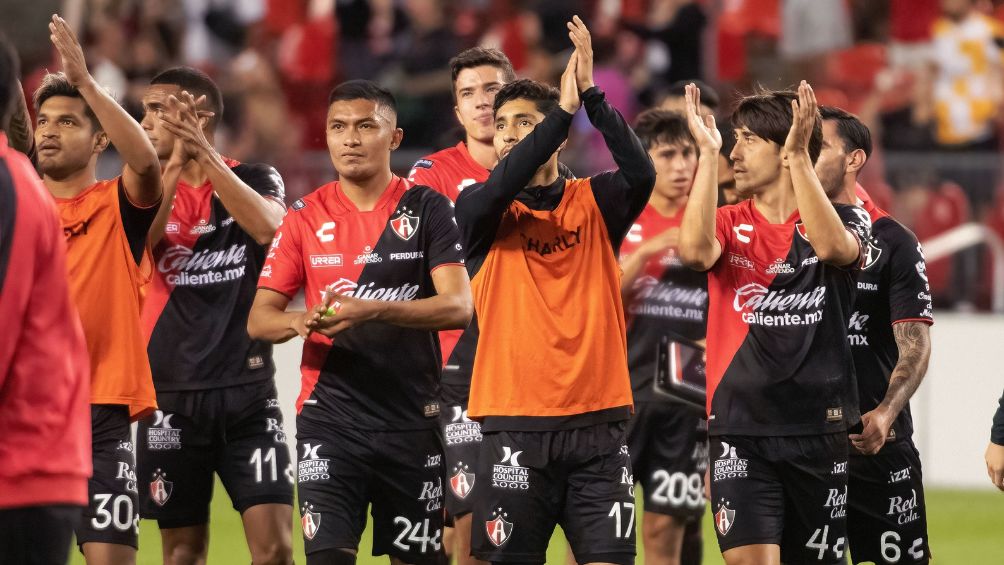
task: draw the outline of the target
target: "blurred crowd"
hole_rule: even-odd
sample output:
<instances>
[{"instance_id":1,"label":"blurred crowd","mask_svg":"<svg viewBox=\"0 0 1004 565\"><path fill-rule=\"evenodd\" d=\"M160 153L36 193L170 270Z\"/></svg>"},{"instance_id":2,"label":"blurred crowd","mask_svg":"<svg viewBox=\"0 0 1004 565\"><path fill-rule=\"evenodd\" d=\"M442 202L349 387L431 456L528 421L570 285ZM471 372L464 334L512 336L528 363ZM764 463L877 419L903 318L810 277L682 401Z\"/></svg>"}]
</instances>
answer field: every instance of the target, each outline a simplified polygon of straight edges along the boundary
<instances>
[{"instance_id":1,"label":"blurred crowd","mask_svg":"<svg viewBox=\"0 0 1004 565\"><path fill-rule=\"evenodd\" d=\"M352 78L377 79L397 95L405 139L394 165L404 172L417 157L455 143L462 136L454 116L448 60L460 50L478 44L502 48L520 75L555 83L571 48L564 25L575 13L587 19L594 36L597 82L629 120L646 107L673 104L673 87L681 81L702 80L717 92L717 112L723 124L736 97L757 87L784 88L804 78L813 83L821 103L840 106L858 114L872 130L877 149L862 179L878 200L926 241L966 222L978 222L1004 237L1004 189L1000 188L1001 133L1004 129L1004 0L156 0L42 0L16 3L0 27L13 38L24 58L24 86L29 97L53 59L42 32L20 29L59 10L73 22L86 45L94 76L134 115L140 116L139 94L156 71L180 63L208 71L224 89L225 109L218 145L235 160L269 162L284 173L289 198L296 198L331 178L323 128L327 93L336 82ZM979 248L930 264L932 285L940 303L986 306L990 296L989 260ZM575 128L563 161L579 174L588 175L611 164L601 142L586 124Z\"/></svg>"}]
</instances>

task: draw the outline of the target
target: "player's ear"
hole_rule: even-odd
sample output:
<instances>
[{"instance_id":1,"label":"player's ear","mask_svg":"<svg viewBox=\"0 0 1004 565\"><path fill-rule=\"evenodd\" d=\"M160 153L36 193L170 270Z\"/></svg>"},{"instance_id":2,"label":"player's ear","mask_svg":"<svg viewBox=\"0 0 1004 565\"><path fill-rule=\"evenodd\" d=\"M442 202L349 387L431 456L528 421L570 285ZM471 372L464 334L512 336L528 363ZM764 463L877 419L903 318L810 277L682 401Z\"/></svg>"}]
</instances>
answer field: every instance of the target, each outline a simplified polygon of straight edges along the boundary
<instances>
[{"instance_id":1,"label":"player's ear","mask_svg":"<svg viewBox=\"0 0 1004 565\"><path fill-rule=\"evenodd\" d=\"M390 149L392 151L397 149L400 145L403 139L404 133L403 128L395 128L392 138Z\"/></svg>"},{"instance_id":2,"label":"player's ear","mask_svg":"<svg viewBox=\"0 0 1004 565\"><path fill-rule=\"evenodd\" d=\"M94 139L94 152L99 153L103 152L109 144L109 140L107 135L105 131L96 132Z\"/></svg>"},{"instance_id":3,"label":"player's ear","mask_svg":"<svg viewBox=\"0 0 1004 565\"><path fill-rule=\"evenodd\" d=\"M865 153L862 149L856 149L847 156L847 172L856 172L862 169L868 159Z\"/></svg>"},{"instance_id":4,"label":"player's ear","mask_svg":"<svg viewBox=\"0 0 1004 565\"><path fill-rule=\"evenodd\" d=\"M459 109L459 107L455 105L453 109L454 109L455 115L458 121L462 126L464 124L463 123L461 115Z\"/></svg>"}]
</instances>

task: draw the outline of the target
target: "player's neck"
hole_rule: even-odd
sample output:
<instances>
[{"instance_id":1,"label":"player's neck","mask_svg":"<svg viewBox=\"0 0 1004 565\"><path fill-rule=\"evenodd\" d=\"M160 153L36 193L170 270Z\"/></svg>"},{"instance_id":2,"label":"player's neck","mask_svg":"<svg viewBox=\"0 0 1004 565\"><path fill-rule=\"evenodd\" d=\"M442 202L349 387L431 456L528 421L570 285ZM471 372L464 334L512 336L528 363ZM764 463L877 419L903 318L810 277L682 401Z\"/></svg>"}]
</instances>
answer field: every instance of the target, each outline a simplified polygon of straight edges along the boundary
<instances>
[{"instance_id":1,"label":"player's neck","mask_svg":"<svg viewBox=\"0 0 1004 565\"><path fill-rule=\"evenodd\" d=\"M393 173L387 169L367 179L349 179L343 177L339 179L340 186L344 194L355 206L358 210L364 212L374 210L381 197L393 178Z\"/></svg>"},{"instance_id":2,"label":"player's neck","mask_svg":"<svg viewBox=\"0 0 1004 565\"><path fill-rule=\"evenodd\" d=\"M558 177L558 163L556 158L551 161L549 161L540 167L531 179L527 187L545 187L554 184Z\"/></svg>"},{"instance_id":3,"label":"player's neck","mask_svg":"<svg viewBox=\"0 0 1004 565\"><path fill-rule=\"evenodd\" d=\"M191 159L182 168L181 174L178 176L180 181L192 187L199 187L208 182L208 175L196 159Z\"/></svg>"},{"instance_id":4,"label":"player's neck","mask_svg":"<svg viewBox=\"0 0 1004 565\"><path fill-rule=\"evenodd\" d=\"M777 181L758 194L753 196L753 203L758 211L772 224L780 224L786 222L797 209L797 202L792 184L789 175L783 173Z\"/></svg>"},{"instance_id":5,"label":"player's neck","mask_svg":"<svg viewBox=\"0 0 1004 565\"><path fill-rule=\"evenodd\" d=\"M43 182L54 197L65 199L73 198L96 183L96 167L92 164L62 178L57 179L47 175L43 175Z\"/></svg>"},{"instance_id":6,"label":"player's neck","mask_svg":"<svg viewBox=\"0 0 1004 565\"><path fill-rule=\"evenodd\" d=\"M667 197L654 192L651 197L649 203L659 214L665 217L675 217L681 209L685 207L688 199L688 195L684 195L677 197Z\"/></svg>"},{"instance_id":7,"label":"player's neck","mask_svg":"<svg viewBox=\"0 0 1004 565\"><path fill-rule=\"evenodd\" d=\"M498 161L497 153L492 143L485 143L468 136L466 140L467 149L473 160L486 169L492 170Z\"/></svg>"},{"instance_id":8,"label":"player's neck","mask_svg":"<svg viewBox=\"0 0 1004 565\"><path fill-rule=\"evenodd\" d=\"M844 179L843 185L841 189L835 197L830 200L834 203L843 204L854 204L857 202L856 187L856 177L849 177Z\"/></svg>"}]
</instances>

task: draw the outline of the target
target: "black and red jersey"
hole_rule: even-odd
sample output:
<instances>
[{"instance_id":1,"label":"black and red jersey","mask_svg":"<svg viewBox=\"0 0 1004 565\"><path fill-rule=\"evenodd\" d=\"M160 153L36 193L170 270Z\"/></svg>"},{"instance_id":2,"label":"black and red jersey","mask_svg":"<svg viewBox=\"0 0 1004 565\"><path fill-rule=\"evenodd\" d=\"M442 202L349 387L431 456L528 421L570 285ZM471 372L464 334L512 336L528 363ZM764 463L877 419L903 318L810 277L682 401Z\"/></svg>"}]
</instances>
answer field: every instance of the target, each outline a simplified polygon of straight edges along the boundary
<instances>
[{"instance_id":1,"label":"black and red jersey","mask_svg":"<svg viewBox=\"0 0 1004 565\"><path fill-rule=\"evenodd\" d=\"M627 324L628 361L635 402L654 401L653 380L657 366L658 347L661 339L666 336L672 341L692 345L705 338L708 306L707 275L684 267L675 248L670 249L649 259L625 296ZM622 261L636 251L645 241L660 235L670 229L680 229L684 207L673 217L665 217L649 204L641 213L628 232L621 246Z\"/></svg>"},{"instance_id":2,"label":"black and red jersey","mask_svg":"<svg viewBox=\"0 0 1004 565\"><path fill-rule=\"evenodd\" d=\"M933 323L931 295L926 273L926 264L922 249L915 235L869 199L864 199L863 206L872 220L872 238L866 250L865 261L857 280L854 310L849 320L848 337L856 369L860 409L863 414L877 407L885 398L891 374L899 358L898 350L893 333L893 325L902 322ZM890 439L912 436L913 428L910 406L906 405L892 425Z\"/></svg>"},{"instance_id":3,"label":"black and red jersey","mask_svg":"<svg viewBox=\"0 0 1004 565\"><path fill-rule=\"evenodd\" d=\"M430 274L441 265L464 265L464 256L449 200L431 189L394 176L372 211L359 211L345 195L337 181L325 185L291 206L274 240L258 285L292 297L303 287L307 309L318 305L327 286L356 298L403 301L427 298L437 294ZM400 430L434 428L436 422L441 360L438 340L435 331L411 329L380 322L368 322L341 332L333 340L314 332L305 343L301 365L302 387L296 405L302 417L318 424L377 430Z\"/></svg>"},{"instance_id":4,"label":"black and red jersey","mask_svg":"<svg viewBox=\"0 0 1004 565\"><path fill-rule=\"evenodd\" d=\"M427 186L449 198L454 203L464 188L476 183L483 183L488 177L490 171L478 163L471 155L465 142L461 141L456 145L429 155L416 161L409 173L408 180L414 184ZM451 356L460 342L462 334L467 330L446 330L439 332L443 360L445 365L442 378L444 383L469 385L470 374L477 337L476 322L472 322L473 332L464 343L467 351L458 351L458 359L451 361Z\"/></svg>"},{"instance_id":5,"label":"black and red jersey","mask_svg":"<svg viewBox=\"0 0 1004 565\"><path fill-rule=\"evenodd\" d=\"M148 354L157 391L201 390L256 382L273 377L272 346L267 342L250 339L246 331L247 320L256 290L257 277L264 263L267 245L261 245L236 222L215 194L209 181L197 188L179 181L164 236L153 250L153 277L143 309L144 329L148 337ZM246 184L264 197L283 203L284 185L274 167L258 164L243 164L228 160L233 172Z\"/></svg>"},{"instance_id":6,"label":"black and red jersey","mask_svg":"<svg viewBox=\"0 0 1004 565\"><path fill-rule=\"evenodd\" d=\"M772 224L759 213L752 199L716 210L716 237L723 253L708 274L709 304L707 362L709 433L714 435L791 436L842 432L859 421L853 361L847 339L847 321L851 315L856 275L861 260L843 269L820 262L810 244L797 211L784 223ZM860 207L837 204L836 209L846 228L858 238L863 253L870 236L870 218Z\"/></svg>"}]
</instances>

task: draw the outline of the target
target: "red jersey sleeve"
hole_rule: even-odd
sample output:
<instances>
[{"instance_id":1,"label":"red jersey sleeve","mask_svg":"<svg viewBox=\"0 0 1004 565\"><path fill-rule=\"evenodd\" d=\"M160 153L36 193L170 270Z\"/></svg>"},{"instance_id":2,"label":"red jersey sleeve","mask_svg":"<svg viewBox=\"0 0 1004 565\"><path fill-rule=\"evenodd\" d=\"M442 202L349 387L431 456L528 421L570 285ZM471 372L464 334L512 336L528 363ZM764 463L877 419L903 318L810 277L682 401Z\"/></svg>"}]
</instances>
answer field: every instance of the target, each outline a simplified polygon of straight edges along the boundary
<instances>
[{"instance_id":1,"label":"red jersey sleeve","mask_svg":"<svg viewBox=\"0 0 1004 565\"><path fill-rule=\"evenodd\" d=\"M300 235L300 215L298 211L291 209L284 218L272 242L259 278L258 288L266 288L284 294L291 299L305 284L305 278L304 259Z\"/></svg>"},{"instance_id":2,"label":"red jersey sleeve","mask_svg":"<svg viewBox=\"0 0 1004 565\"><path fill-rule=\"evenodd\" d=\"M732 225L732 215L726 208L719 208L716 210L715 229L715 236L721 247L722 257L726 254L728 249L729 235Z\"/></svg>"}]
</instances>

